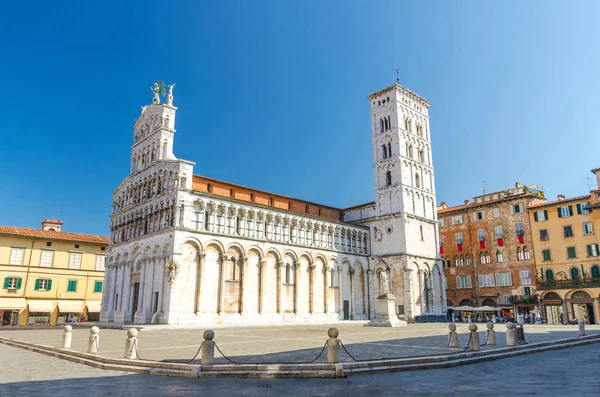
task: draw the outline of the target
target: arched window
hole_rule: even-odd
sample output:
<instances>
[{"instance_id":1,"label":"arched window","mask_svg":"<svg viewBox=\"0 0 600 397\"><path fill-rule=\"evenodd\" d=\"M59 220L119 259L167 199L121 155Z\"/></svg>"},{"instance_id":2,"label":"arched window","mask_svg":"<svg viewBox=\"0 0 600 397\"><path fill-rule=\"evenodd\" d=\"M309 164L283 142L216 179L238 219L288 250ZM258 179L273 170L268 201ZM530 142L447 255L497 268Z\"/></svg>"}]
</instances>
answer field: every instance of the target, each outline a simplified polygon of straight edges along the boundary
<instances>
[{"instance_id":1,"label":"arched window","mask_svg":"<svg viewBox=\"0 0 600 397\"><path fill-rule=\"evenodd\" d=\"M386 145L383 145L382 148L382 158L385 159L387 158L387 150Z\"/></svg>"},{"instance_id":2,"label":"arched window","mask_svg":"<svg viewBox=\"0 0 600 397\"><path fill-rule=\"evenodd\" d=\"M209 231L210 214L209 214L208 210L205 210L204 215L204 229L207 231Z\"/></svg>"},{"instance_id":3,"label":"arched window","mask_svg":"<svg viewBox=\"0 0 600 397\"><path fill-rule=\"evenodd\" d=\"M483 252L480 252L480 264L484 264L486 263L485 260L485 256Z\"/></svg>"},{"instance_id":4,"label":"arched window","mask_svg":"<svg viewBox=\"0 0 600 397\"><path fill-rule=\"evenodd\" d=\"M523 249L523 254L524 260L529 260L530 258L530 254L526 246L524 246Z\"/></svg>"},{"instance_id":5,"label":"arched window","mask_svg":"<svg viewBox=\"0 0 600 397\"><path fill-rule=\"evenodd\" d=\"M409 145L408 152L408 157L412 159L413 159L413 149L412 145Z\"/></svg>"},{"instance_id":6,"label":"arched window","mask_svg":"<svg viewBox=\"0 0 600 397\"><path fill-rule=\"evenodd\" d=\"M384 123L383 119L380 119L380 132L384 132Z\"/></svg>"},{"instance_id":7,"label":"arched window","mask_svg":"<svg viewBox=\"0 0 600 397\"><path fill-rule=\"evenodd\" d=\"M392 176L390 171L387 171L386 174L386 186L391 186L392 184Z\"/></svg>"},{"instance_id":8,"label":"arched window","mask_svg":"<svg viewBox=\"0 0 600 397\"><path fill-rule=\"evenodd\" d=\"M238 268L239 264L235 257L231 257L231 279L229 280L235 281L237 276L238 278L239 276L239 270Z\"/></svg>"},{"instance_id":9,"label":"arched window","mask_svg":"<svg viewBox=\"0 0 600 397\"><path fill-rule=\"evenodd\" d=\"M591 274L593 278L600 278L600 267L597 265L593 265L591 268Z\"/></svg>"},{"instance_id":10,"label":"arched window","mask_svg":"<svg viewBox=\"0 0 600 397\"><path fill-rule=\"evenodd\" d=\"M330 274L330 286L332 287L336 287L335 280L335 269L331 269Z\"/></svg>"},{"instance_id":11,"label":"arched window","mask_svg":"<svg viewBox=\"0 0 600 397\"><path fill-rule=\"evenodd\" d=\"M554 279L554 274L552 270L551 269L547 269L545 272L545 276L547 281L553 281Z\"/></svg>"},{"instance_id":12,"label":"arched window","mask_svg":"<svg viewBox=\"0 0 600 397\"><path fill-rule=\"evenodd\" d=\"M460 266L463 267L465 266L465 263L463 255L461 255L459 259L460 263Z\"/></svg>"},{"instance_id":13,"label":"arched window","mask_svg":"<svg viewBox=\"0 0 600 397\"><path fill-rule=\"evenodd\" d=\"M389 121L387 117L385 119L385 129L386 131L390 129L389 125Z\"/></svg>"},{"instance_id":14,"label":"arched window","mask_svg":"<svg viewBox=\"0 0 600 397\"><path fill-rule=\"evenodd\" d=\"M420 188L421 187L420 176L418 173L415 173L415 184L417 188Z\"/></svg>"},{"instance_id":15,"label":"arched window","mask_svg":"<svg viewBox=\"0 0 600 397\"><path fill-rule=\"evenodd\" d=\"M491 259L490 254L486 251L485 253L486 263L489 264L491 263Z\"/></svg>"},{"instance_id":16,"label":"arched window","mask_svg":"<svg viewBox=\"0 0 600 397\"><path fill-rule=\"evenodd\" d=\"M524 258L523 253L521 247L517 247L517 257L519 261L522 261Z\"/></svg>"},{"instance_id":17,"label":"arched window","mask_svg":"<svg viewBox=\"0 0 600 397\"><path fill-rule=\"evenodd\" d=\"M455 267L459 267L460 266L459 259L458 255L455 255L454 259L455 265Z\"/></svg>"},{"instance_id":18,"label":"arched window","mask_svg":"<svg viewBox=\"0 0 600 397\"><path fill-rule=\"evenodd\" d=\"M497 263L501 263L504 262L503 253L499 250L497 250L496 253L496 261Z\"/></svg>"},{"instance_id":19,"label":"arched window","mask_svg":"<svg viewBox=\"0 0 600 397\"><path fill-rule=\"evenodd\" d=\"M570 269L571 280L572 279L579 279L579 269L575 267L574 267Z\"/></svg>"},{"instance_id":20,"label":"arched window","mask_svg":"<svg viewBox=\"0 0 600 397\"><path fill-rule=\"evenodd\" d=\"M388 143L388 157L391 157L392 156L392 152L391 143Z\"/></svg>"},{"instance_id":21,"label":"arched window","mask_svg":"<svg viewBox=\"0 0 600 397\"><path fill-rule=\"evenodd\" d=\"M285 282L286 284L290 284L291 279L290 276L291 272L290 271L290 265L288 264L286 265L285 278Z\"/></svg>"},{"instance_id":22,"label":"arched window","mask_svg":"<svg viewBox=\"0 0 600 397\"><path fill-rule=\"evenodd\" d=\"M465 266L469 266L470 264L470 257L467 255L465 255Z\"/></svg>"},{"instance_id":23,"label":"arched window","mask_svg":"<svg viewBox=\"0 0 600 397\"><path fill-rule=\"evenodd\" d=\"M193 205L194 216L193 221L195 230L199 230L200 229L201 219L201 213L202 209L199 202L195 202Z\"/></svg>"}]
</instances>

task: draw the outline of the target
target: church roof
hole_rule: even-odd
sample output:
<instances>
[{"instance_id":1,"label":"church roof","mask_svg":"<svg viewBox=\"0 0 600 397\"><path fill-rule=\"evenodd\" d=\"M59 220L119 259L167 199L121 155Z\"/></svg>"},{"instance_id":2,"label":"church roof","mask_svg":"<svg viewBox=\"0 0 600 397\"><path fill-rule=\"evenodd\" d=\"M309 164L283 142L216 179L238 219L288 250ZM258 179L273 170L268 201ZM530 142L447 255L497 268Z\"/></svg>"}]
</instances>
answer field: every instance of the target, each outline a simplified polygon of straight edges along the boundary
<instances>
[{"instance_id":1,"label":"church roof","mask_svg":"<svg viewBox=\"0 0 600 397\"><path fill-rule=\"evenodd\" d=\"M61 232L19 227L9 226L0 226L0 235L12 235L26 237L49 239L58 240L73 241L94 243L101 244L109 244L109 239L108 237L93 235L65 232Z\"/></svg>"}]
</instances>

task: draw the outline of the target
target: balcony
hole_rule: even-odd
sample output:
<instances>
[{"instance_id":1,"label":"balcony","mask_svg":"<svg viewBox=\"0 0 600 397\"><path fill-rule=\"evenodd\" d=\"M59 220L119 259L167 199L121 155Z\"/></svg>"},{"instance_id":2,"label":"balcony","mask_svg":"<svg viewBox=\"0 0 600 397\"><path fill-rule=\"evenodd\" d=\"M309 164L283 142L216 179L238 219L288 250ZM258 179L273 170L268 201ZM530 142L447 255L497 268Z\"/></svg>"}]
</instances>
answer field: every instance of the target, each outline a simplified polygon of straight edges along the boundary
<instances>
[{"instance_id":1,"label":"balcony","mask_svg":"<svg viewBox=\"0 0 600 397\"><path fill-rule=\"evenodd\" d=\"M592 287L600 287L600 278L591 278L587 277L582 279L581 278L575 279L563 280L559 280L545 281L537 280L536 286L538 290L565 289L581 288Z\"/></svg>"}]
</instances>

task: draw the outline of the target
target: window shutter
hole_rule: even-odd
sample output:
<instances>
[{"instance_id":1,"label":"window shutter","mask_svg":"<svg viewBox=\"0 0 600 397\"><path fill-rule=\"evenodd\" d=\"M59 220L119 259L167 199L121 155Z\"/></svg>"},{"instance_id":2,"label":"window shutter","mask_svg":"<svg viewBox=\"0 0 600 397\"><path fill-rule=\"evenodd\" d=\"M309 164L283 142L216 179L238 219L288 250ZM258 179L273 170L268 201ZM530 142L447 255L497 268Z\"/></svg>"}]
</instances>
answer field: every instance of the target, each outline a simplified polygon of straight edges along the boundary
<instances>
[{"instance_id":1,"label":"window shutter","mask_svg":"<svg viewBox=\"0 0 600 397\"><path fill-rule=\"evenodd\" d=\"M598 244L595 244L596 251L596 255L600 255L600 251L599 246Z\"/></svg>"},{"instance_id":2,"label":"window shutter","mask_svg":"<svg viewBox=\"0 0 600 397\"><path fill-rule=\"evenodd\" d=\"M513 214L514 214L514 207L512 204L510 207L510 213Z\"/></svg>"},{"instance_id":3,"label":"window shutter","mask_svg":"<svg viewBox=\"0 0 600 397\"><path fill-rule=\"evenodd\" d=\"M560 206L558 209L557 207L558 217L561 218L562 218L562 214Z\"/></svg>"},{"instance_id":4,"label":"window shutter","mask_svg":"<svg viewBox=\"0 0 600 397\"><path fill-rule=\"evenodd\" d=\"M52 280L50 279L48 279L47 286L46 290L49 291L51 290L52 282Z\"/></svg>"},{"instance_id":5,"label":"window shutter","mask_svg":"<svg viewBox=\"0 0 600 397\"><path fill-rule=\"evenodd\" d=\"M10 279L9 277L5 277L4 282L4 289L8 289L10 284Z\"/></svg>"},{"instance_id":6,"label":"window shutter","mask_svg":"<svg viewBox=\"0 0 600 397\"><path fill-rule=\"evenodd\" d=\"M587 245L588 256L592 256L593 255L592 250L592 245Z\"/></svg>"},{"instance_id":7,"label":"window shutter","mask_svg":"<svg viewBox=\"0 0 600 397\"><path fill-rule=\"evenodd\" d=\"M21 288L22 282L22 278L18 278L17 280L17 284L16 288L19 289Z\"/></svg>"},{"instance_id":8,"label":"window shutter","mask_svg":"<svg viewBox=\"0 0 600 397\"><path fill-rule=\"evenodd\" d=\"M40 279L36 279L35 284L35 289L36 291L40 289Z\"/></svg>"},{"instance_id":9,"label":"window shutter","mask_svg":"<svg viewBox=\"0 0 600 397\"><path fill-rule=\"evenodd\" d=\"M576 204L577 212L578 214L582 214L581 209L581 204Z\"/></svg>"},{"instance_id":10,"label":"window shutter","mask_svg":"<svg viewBox=\"0 0 600 397\"><path fill-rule=\"evenodd\" d=\"M573 216L573 209L571 205L568 206L569 215L572 216Z\"/></svg>"},{"instance_id":11,"label":"window shutter","mask_svg":"<svg viewBox=\"0 0 600 397\"><path fill-rule=\"evenodd\" d=\"M538 222L538 213L536 212L534 212L534 221L537 222Z\"/></svg>"},{"instance_id":12,"label":"window shutter","mask_svg":"<svg viewBox=\"0 0 600 397\"><path fill-rule=\"evenodd\" d=\"M546 210L544 210L544 215L545 219L543 220L548 220L548 211Z\"/></svg>"}]
</instances>

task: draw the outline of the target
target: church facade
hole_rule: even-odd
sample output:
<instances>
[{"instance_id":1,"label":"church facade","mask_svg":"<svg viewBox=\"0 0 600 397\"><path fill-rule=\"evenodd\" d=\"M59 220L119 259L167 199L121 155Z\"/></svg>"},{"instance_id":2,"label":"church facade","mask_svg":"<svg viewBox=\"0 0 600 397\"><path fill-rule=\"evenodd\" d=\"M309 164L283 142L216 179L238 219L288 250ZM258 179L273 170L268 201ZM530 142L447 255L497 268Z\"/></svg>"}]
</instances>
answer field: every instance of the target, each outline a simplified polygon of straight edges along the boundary
<instances>
[{"instance_id":1,"label":"church facade","mask_svg":"<svg viewBox=\"0 0 600 397\"><path fill-rule=\"evenodd\" d=\"M368 320L377 316L375 300L387 291L396 297L396 316L409 322L445 318L445 281L438 255L438 235L427 101L397 83L367 97L371 104L375 202L343 209L335 208L254 189L193 174L194 163L176 158L173 152L176 108L173 104L172 85L164 105L156 93L152 104L144 108L134 127L130 174L114 192L102 307L101 322L148 324L278 323L282 322L323 323L341 320Z\"/></svg>"}]
</instances>

